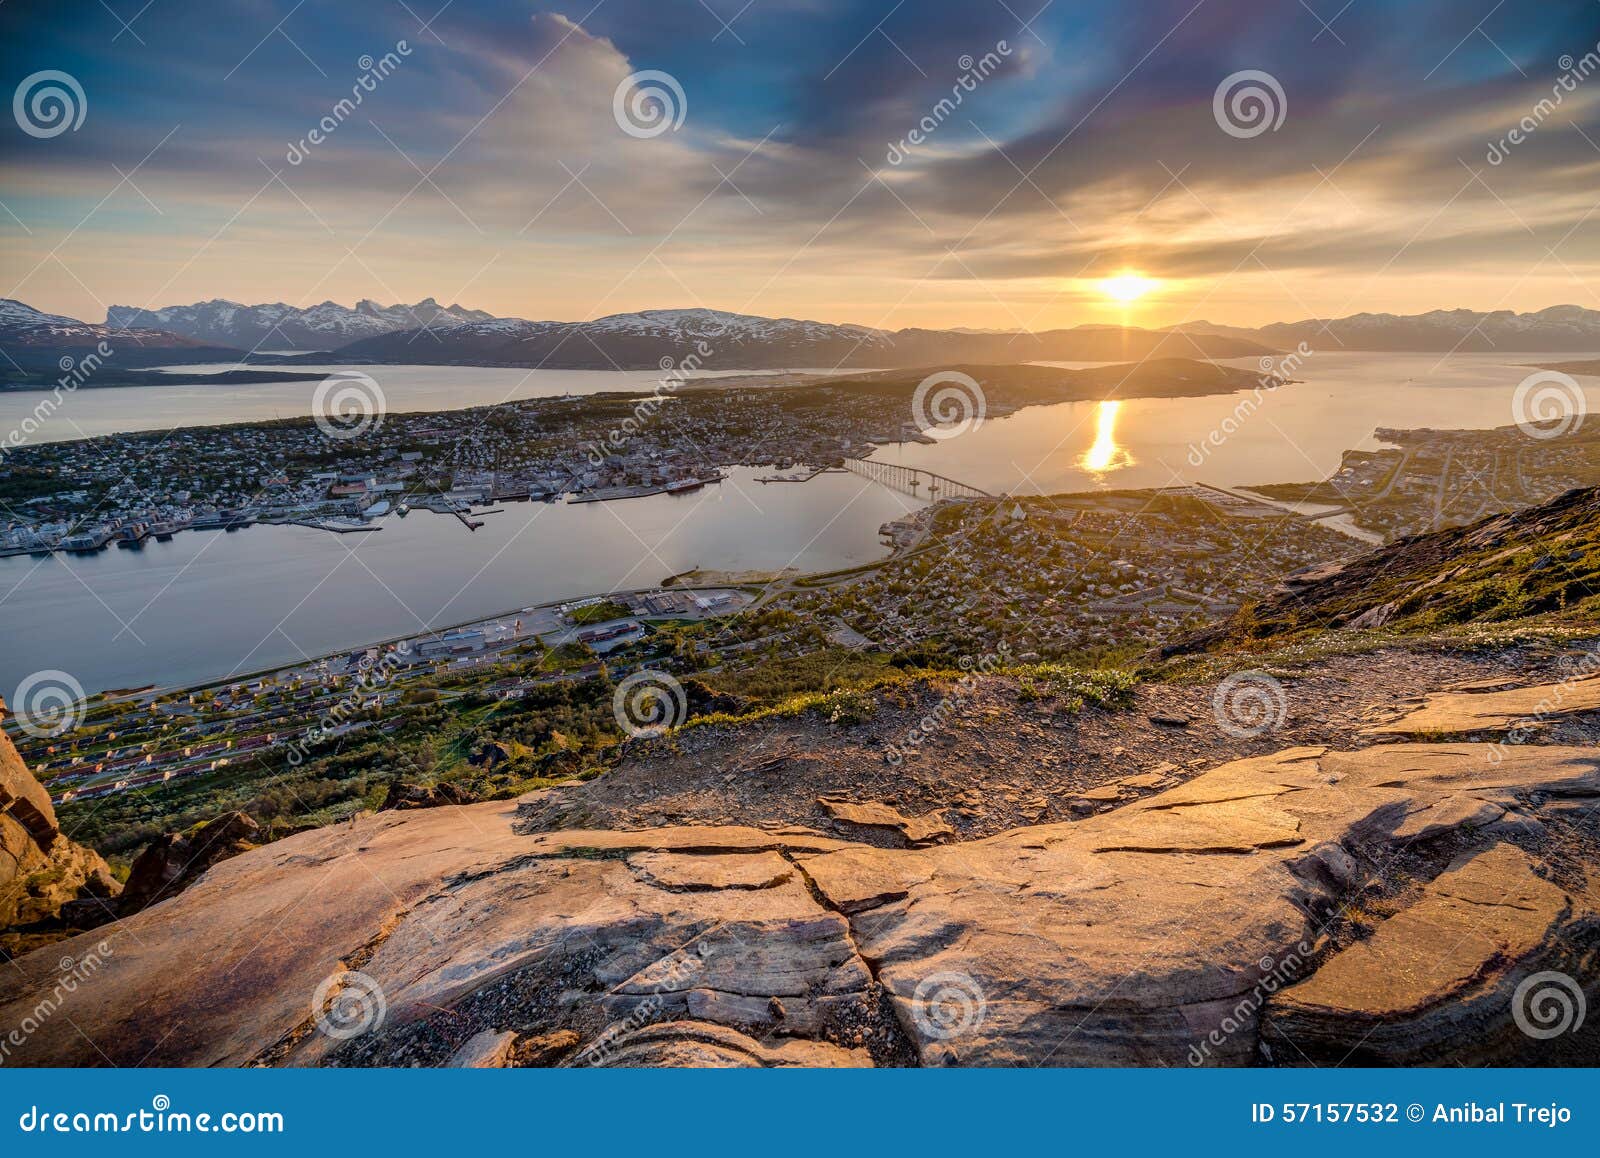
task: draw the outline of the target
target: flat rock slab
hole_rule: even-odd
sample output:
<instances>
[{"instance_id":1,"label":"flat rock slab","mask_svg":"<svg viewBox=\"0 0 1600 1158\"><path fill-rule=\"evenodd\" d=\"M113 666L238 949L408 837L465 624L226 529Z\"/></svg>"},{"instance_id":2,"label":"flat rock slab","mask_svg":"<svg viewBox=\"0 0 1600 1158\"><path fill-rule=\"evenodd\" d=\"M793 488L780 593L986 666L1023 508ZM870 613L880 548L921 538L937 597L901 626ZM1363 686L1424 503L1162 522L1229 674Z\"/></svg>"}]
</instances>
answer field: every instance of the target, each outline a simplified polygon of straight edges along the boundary
<instances>
[{"instance_id":1,"label":"flat rock slab","mask_svg":"<svg viewBox=\"0 0 1600 1158\"><path fill-rule=\"evenodd\" d=\"M513 1031L497 1032L493 1030L485 1030L473 1036L453 1055L449 1063L450 1068L504 1068L510 1065L517 1036Z\"/></svg>"},{"instance_id":2,"label":"flat rock slab","mask_svg":"<svg viewBox=\"0 0 1600 1158\"><path fill-rule=\"evenodd\" d=\"M648 1026L601 1043L577 1057L572 1064L607 1068L636 1067L749 1068L870 1068L873 1063L866 1049L847 1049L830 1043L787 1039L761 1041L721 1025L695 1021L677 1021Z\"/></svg>"},{"instance_id":3,"label":"flat rock slab","mask_svg":"<svg viewBox=\"0 0 1600 1158\"><path fill-rule=\"evenodd\" d=\"M598 1064L855 1065L864 1057L839 1047L888 1004L908 1047L923 1064L1188 1064L1200 1042L1210 1063L1257 1063L1262 998L1312 976L1329 949L1318 935L1351 890L1400 852L1437 874L1467 841L1481 854L1415 903L1437 906L1391 929L1401 945L1431 937L1443 922L1484 908L1485 887L1517 897L1494 940L1499 958L1536 962L1554 927L1591 904L1560 898L1505 850L1508 812L1535 826L1548 811L1600 797L1600 751L1590 748L1397 743L1350 753L1303 747L1228 764L1085 821L1020 828L984 840L917 849L883 849L807 834L732 827L518 834L510 804L385 813L287 839L224 861L182 895L87 936L25 956L0 974L0 1025L19 1024L53 989L63 953L82 959L104 939L103 967L62 1016L48 1018L10 1057L18 1064L238 1064L392 1059L402 1042L433 1042L426 1060L441 1065L484 1027L536 1036L571 1030L582 1042L563 1065L609 1041ZM329 977L353 969L383 1002L371 1036L345 1041L314 1030L313 1001ZM1471 965L1454 958L1445 974L1386 989L1375 1003L1426 1010L1428 995ZM1429 1057L1449 1059L1476 1022L1442 1028ZM1571 965L1589 978L1599 957L1593 952Z\"/></svg>"},{"instance_id":4,"label":"flat rock slab","mask_svg":"<svg viewBox=\"0 0 1600 1158\"><path fill-rule=\"evenodd\" d=\"M60 957L100 960L89 1000L75 1001L67 1016L47 1018L11 1056L18 1065L243 1065L291 1031L311 1023L317 989L451 874L490 872L526 849L529 840L512 832L513 804L496 802L462 808L383 813L287 838L222 862L184 893L105 927L19 958L0 973L0 1025L17 1025L57 983Z\"/></svg>"},{"instance_id":5,"label":"flat rock slab","mask_svg":"<svg viewBox=\"0 0 1600 1158\"><path fill-rule=\"evenodd\" d=\"M620 855L629 853L658 851L703 854L773 851L808 852L833 851L849 847L852 843L798 829L772 831L742 826L685 826L628 831L606 830L568 830L531 834L525 849L532 856Z\"/></svg>"},{"instance_id":6,"label":"flat rock slab","mask_svg":"<svg viewBox=\"0 0 1600 1158\"><path fill-rule=\"evenodd\" d=\"M1600 753L1590 749L1513 748L1495 765L1485 745L1394 745L1343 754L1307 747L1225 765L1176 788L1080 822L1016 830L984 841L904 853L860 849L796 858L831 905L848 914L863 957L873 964L924 1064L1186 1064L1215 1031L1223 1040L1199 1056L1215 1064L1256 1062L1257 1011L1266 993L1311 970L1320 951L1319 932L1357 874L1346 845L1383 862L1412 837L1400 835L1409 816L1424 810L1467 823L1485 802L1505 809L1529 792L1581 798L1600 792Z\"/></svg>"},{"instance_id":7,"label":"flat rock slab","mask_svg":"<svg viewBox=\"0 0 1600 1158\"><path fill-rule=\"evenodd\" d=\"M791 880L795 872L793 866L776 851L750 853L698 855L682 853L656 852L638 853L628 857L628 864L647 882L659 888L680 890L755 889L775 888Z\"/></svg>"},{"instance_id":8,"label":"flat rock slab","mask_svg":"<svg viewBox=\"0 0 1600 1158\"><path fill-rule=\"evenodd\" d=\"M1457 865L1430 883L1420 901L1380 925L1373 936L1339 952L1308 979L1271 996L1263 1016L1263 1039L1275 1059L1285 1064L1415 1065L1446 1055L1459 1064L1497 1065L1550 1063L1553 1059L1543 1039L1526 1034L1516 1023L1518 986L1534 974L1553 971L1572 982L1566 999L1576 1001L1577 990L1587 978L1586 1005L1594 1001L1600 982L1593 964L1600 951L1600 918L1594 894L1573 895L1535 874L1533 862L1519 850L1502 844ZM1580 1043L1589 1051L1590 1065L1600 1060L1600 1036L1592 1034Z\"/></svg>"},{"instance_id":9,"label":"flat rock slab","mask_svg":"<svg viewBox=\"0 0 1600 1158\"><path fill-rule=\"evenodd\" d=\"M1600 675L1581 679L1493 691L1463 689L1429 694L1422 706L1395 721L1365 728L1365 734L1382 737L1460 736L1481 733L1500 733L1537 728L1538 723L1584 713L1600 712Z\"/></svg>"},{"instance_id":10,"label":"flat rock slab","mask_svg":"<svg viewBox=\"0 0 1600 1158\"><path fill-rule=\"evenodd\" d=\"M943 810L936 810L919 817L906 817L892 807L881 802L859 803L835 798L821 797L817 803L835 820L860 827L894 832L904 839L908 847L920 847L953 839L954 831L945 819Z\"/></svg>"}]
</instances>

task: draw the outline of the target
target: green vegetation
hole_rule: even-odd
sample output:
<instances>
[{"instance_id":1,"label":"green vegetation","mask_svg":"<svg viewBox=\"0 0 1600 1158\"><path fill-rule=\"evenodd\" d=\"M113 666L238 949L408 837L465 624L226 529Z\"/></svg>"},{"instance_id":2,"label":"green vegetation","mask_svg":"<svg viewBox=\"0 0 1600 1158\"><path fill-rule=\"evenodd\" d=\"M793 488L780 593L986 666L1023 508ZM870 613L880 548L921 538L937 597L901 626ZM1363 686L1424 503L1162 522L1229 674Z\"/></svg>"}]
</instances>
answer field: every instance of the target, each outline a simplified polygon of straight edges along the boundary
<instances>
[{"instance_id":1,"label":"green vegetation","mask_svg":"<svg viewBox=\"0 0 1600 1158\"><path fill-rule=\"evenodd\" d=\"M1133 689L1137 686L1138 678L1132 671L1112 669L1083 670L1053 663L1041 663L1026 666L1017 670L1020 697L1025 701L1048 698L1063 698L1069 710L1077 711L1088 705L1105 708L1120 707L1130 703Z\"/></svg>"},{"instance_id":2,"label":"green vegetation","mask_svg":"<svg viewBox=\"0 0 1600 1158\"><path fill-rule=\"evenodd\" d=\"M641 668L672 672L683 687L688 712L680 727L741 726L762 720L805 717L843 730L869 725L886 706L909 707L930 692L941 697L976 670L1015 681L1018 697L1068 712L1125 708L1139 679L1205 678L1236 662L1238 649L1261 653L1255 662L1288 680L1328 655L1392 646L1497 647L1529 639L1565 640L1600 630L1600 490L1588 490L1520 513L1396 543L1292 588L1255 600L1226 622L1180 644L1176 661L1156 662L1138 639L1125 640L1111 659L1066 650L1012 659L1009 648L986 649L984 663L943 634L908 640L896 650L859 650L828 644L818 614L804 607L768 605L725 620L658 624L645 638L601 660L577 644L480 667L409 668L338 714L339 689L312 681L262 679L161 696L151 702L93 697L82 725L47 758L85 763L171 749L183 728L201 721L234 744L210 770L58 806L65 832L124 862L153 837L236 809L248 812L274 837L380 806L392 783L452 783L483 797L506 797L565 780L592 778L613 765L627 740L613 712L618 682ZM1001 608L990 613L998 639L1018 639L1020 618ZM997 529L1013 549L1022 539L1019 524L986 521L970 531ZM326 731L306 728L331 716L339 725ZM1050 511L1037 503L1026 527ZM297 737L292 758L282 736ZM1075 514L1066 525L1083 531Z\"/></svg>"},{"instance_id":3,"label":"green vegetation","mask_svg":"<svg viewBox=\"0 0 1600 1158\"><path fill-rule=\"evenodd\" d=\"M1361 558L1303 591L1282 594L1248 605L1224 625L1195 636L1187 645L1191 650L1275 646L1341 627L1381 628L1394 635L1426 634L1466 624L1487 625L1544 617L1555 623L1593 626L1600 623L1600 488L1572 492L1550 503L1512 515L1497 516L1474 525L1406 539Z\"/></svg>"},{"instance_id":4,"label":"green vegetation","mask_svg":"<svg viewBox=\"0 0 1600 1158\"><path fill-rule=\"evenodd\" d=\"M626 606L613 600L606 600L601 602L582 607L574 611L571 616L573 623L580 626L590 625L628 617L630 613Z\"/></svg>"}]
</instances>

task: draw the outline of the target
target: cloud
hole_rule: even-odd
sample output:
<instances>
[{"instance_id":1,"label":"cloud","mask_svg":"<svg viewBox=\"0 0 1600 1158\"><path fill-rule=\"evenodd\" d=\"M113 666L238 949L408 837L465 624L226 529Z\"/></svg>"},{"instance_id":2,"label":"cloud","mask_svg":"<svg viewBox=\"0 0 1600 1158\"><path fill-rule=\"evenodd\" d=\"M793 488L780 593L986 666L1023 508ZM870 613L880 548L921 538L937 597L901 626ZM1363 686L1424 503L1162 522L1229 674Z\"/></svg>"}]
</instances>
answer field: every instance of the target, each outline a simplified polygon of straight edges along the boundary
<instances>
[{"instance_id":1,"label":"cloud","mask_svg":"<svg viewBox=\"0 0 1600 1158\"><path fill-rule=\"evenodd\" d=\"M1423 271L1474 270L1448 285L1480 306L1512 284L1550 293L1550 267L1591 274L1600 262L1588 197L1600 168L1600 77L1573 95L1498 166L1484 151L1552 89L1563 52L1580 57L1600 42L1600 7L1582 0L1546 4L1539 21L1469 12L1443 0L1323 12L1261 0L1054 4L780 2L673 9L639 0L548 7L510 1L449 6L427 27L397 4L376 12L303 14L287 2L155 5L135 26L145 45L86 48L98 30L0 6L9 75L49 66L75 71L91 96L84 131L45 142L0 129L7 204L34 233L0 217L41 305L82 309L83 287L142 303L149 294L288 298L467 294L505 313L563 316L684 300L794 314L864 304L932 323L962 323L955 301L993 321L1009 299L1041 301L1126 264L1189 286L1228 279L1227 299L1258 320L1286 314L1281 284L1336 297ZM1242 141L1214 123L1211 94L1223 77L1246 67L1272 72L1287 95L1285 127ZM688 109L679 130L643 140L619 129L612 108L618 85L639 69L665 70L681 83ZM356 82L359 60L407 41L405 62L297 166L282 158ZM895 165L885 153L932 118L935 127ZM981 82L961 89L969 65L1007 44ZM126 185L118 180L176 125L181 126Z\"/></svg>"}]
</instances>

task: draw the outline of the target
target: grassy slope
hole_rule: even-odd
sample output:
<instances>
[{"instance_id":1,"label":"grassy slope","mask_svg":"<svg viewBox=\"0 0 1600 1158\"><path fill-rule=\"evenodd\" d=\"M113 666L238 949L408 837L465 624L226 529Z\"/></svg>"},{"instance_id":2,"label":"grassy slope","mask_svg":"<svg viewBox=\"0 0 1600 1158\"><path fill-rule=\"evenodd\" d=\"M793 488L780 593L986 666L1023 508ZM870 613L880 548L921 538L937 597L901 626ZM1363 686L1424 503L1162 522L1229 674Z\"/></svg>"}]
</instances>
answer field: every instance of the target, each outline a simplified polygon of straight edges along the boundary
<instances>
[{"instance_id":1,"label":"grassy slope","mask_svg":"<svg viewBox=\"0 0 1600 1158\"><path fill-rule=\"evenodd\" d=\"M1468 623L1498 623L1540 616L1578 624L1600 626L1600 488L1577 489L1545 504L1516 513L1490 517L1470 526L1411 537L1357 558L1326 574L1286 583L1283 592L1243 609L1223 625L1173 644L1168 654L1293 642L1331 628L1381 626L1393 633L1422 634Z\"/></svg>"}]
</instances>

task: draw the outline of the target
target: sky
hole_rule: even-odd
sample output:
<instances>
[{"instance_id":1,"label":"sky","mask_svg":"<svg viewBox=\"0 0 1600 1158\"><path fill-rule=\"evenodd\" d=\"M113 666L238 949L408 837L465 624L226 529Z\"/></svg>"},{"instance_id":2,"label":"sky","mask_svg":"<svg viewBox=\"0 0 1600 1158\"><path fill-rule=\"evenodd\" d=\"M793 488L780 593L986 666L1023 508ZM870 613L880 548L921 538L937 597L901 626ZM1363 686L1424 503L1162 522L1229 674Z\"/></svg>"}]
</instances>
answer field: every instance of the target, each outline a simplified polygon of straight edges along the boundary
<instances>
[{"instance_id":1,"label":"sky","mask_svg":"<svg viewBox=\"0 0 1600 1158\"><path fill-rule=\"evenodd\" d=\"M1270 0L578 0L550 5L498 0L13 0L0 6L0 86L15 97L0 122L0 296L99 322L110 304L155 308L220 297L248 303L439 299L518 318L576 320L641 309L698 307L872 325L1041 330L1083 324L1169 325L1201 320L1241 326L1373 310L1600 308L1600 0ZM29 97L54 85L73 107L64 122Z\"/></svg>"}]
</instances>

